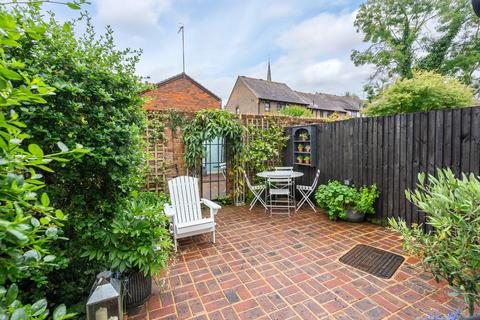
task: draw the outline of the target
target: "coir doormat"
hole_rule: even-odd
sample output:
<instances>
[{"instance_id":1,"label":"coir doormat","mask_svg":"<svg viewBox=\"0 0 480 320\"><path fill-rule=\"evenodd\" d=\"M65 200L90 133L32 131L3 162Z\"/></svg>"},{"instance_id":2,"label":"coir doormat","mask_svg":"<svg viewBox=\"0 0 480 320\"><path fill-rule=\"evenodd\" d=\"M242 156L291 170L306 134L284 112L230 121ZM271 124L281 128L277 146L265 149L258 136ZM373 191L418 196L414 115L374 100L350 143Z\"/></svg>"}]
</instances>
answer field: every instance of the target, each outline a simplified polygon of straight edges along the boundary
<instances>
[{"instance_id":1,"label":"coir doormat","mask_svg":"<svg viewBox=\"0 0 480 320\"><path fill-rule=\"evenodd\" d=\"M389 279L391 277L404 261L404 257L390 252L366 245L358 244L339 259L340 262L361 270L381 278Z\"/></svg>"}]
</instances>

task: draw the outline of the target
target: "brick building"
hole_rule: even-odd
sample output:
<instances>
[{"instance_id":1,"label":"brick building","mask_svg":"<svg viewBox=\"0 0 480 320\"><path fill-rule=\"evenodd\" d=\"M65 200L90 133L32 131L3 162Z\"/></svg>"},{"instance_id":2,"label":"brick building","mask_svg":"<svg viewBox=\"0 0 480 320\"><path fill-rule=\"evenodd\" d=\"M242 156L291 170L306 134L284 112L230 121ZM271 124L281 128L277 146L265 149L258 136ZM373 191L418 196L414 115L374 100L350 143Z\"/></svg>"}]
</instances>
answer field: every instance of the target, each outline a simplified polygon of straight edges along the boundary
<instances>
[{"instance_id":1,"label":"brick building","mask_svg":"<svg viewBox=\"0 0 480 320\"><path fill-rule=\"evenodd\" d=\"M157 83L154 88L143 93L143 97L147 97L144 107L148 110L163 110L176 109L184 111L197 111L203 109L220 109L222 104L221 98L216 95L199 83L185 73L181 73L179 74Z\"/></svg>"}]
</instances>

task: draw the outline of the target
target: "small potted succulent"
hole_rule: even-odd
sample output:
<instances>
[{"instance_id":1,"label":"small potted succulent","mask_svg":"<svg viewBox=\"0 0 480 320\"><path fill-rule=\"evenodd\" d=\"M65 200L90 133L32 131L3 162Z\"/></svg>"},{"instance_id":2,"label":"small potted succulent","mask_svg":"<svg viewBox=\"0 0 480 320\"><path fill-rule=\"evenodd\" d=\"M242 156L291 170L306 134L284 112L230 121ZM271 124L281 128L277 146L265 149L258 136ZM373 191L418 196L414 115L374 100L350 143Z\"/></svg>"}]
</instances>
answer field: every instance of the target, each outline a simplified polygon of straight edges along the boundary
<instances>
[{"instance_id":1,"label":"small potted succulent","mask_svg":"<svg viewBox=\"0 0 480 320\"><path fill-rule=\"evenodd\" d=\"M297 148L299 152L303 152L304 148L304 145L302 144L298 144Z\"/></svg>"},{"instance_id":2,"label":"small potted succulent","mask_svg":"<svg viewBox=\"0 0 480 320\"><path fill-rule=\"evenodd\" d=\"M302 132L304 133L300 133L299 136L300 140L305 141L307 141L309 138L309 136L307 132Z\"/></svg>"},{"instance_id":3,"label":"small potted succulent","mask_svg":"<svg viewBox=\"0 0 480 320\"><path fill-rule=\"evenodd\" d=\"M310 164L310 157L309 156L305 156L303 160L304 160L305 164Z\"/></svg>"},{"instance_id":4,"label":"small potted succulent","mask_svg":"<svg viewBox=\"0 0 480 320\"><path fill-rule=\"evenodd\" d=\"M299 155L296 157L297 163L302 163L303 161L303 157L300 155Z\"/></svg>"},{"instance_id":5,"label":"small potted succulent","mask_svg":"<svg viewBox=\"0 0 480 320\"><path fill-rule=\"evenodd\" d=\"M311 147L308 143L305 147L305 151L308 152L310 152L311 151Z\"/></svg>"}]
</instances>

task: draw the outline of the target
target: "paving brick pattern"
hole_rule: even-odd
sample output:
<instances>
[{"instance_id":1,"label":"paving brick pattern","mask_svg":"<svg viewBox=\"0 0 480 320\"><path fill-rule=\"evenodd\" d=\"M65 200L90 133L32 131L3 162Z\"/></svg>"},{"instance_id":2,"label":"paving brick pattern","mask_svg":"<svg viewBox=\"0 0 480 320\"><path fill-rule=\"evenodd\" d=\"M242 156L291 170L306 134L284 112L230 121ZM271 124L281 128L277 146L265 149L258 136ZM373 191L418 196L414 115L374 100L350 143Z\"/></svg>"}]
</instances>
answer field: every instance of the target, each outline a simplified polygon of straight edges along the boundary
<instances>
[{"instance_id":1,"label":"paving brick pattern","mask_svg":"<svg viewBox=\"0 0 480 320\"><path fill-rule=\"evenodd\" d=\"M408 257L391 279L384 280L344 265L337 260L356 244L362 243L401 254L401 242L398 235L382 227L369 224L354 224L342 222L331 222L322 214L305 209L289 217L283 216L269 217L261 208L249 213L246 207L228 207L221 210L217 217L217 243L212 246L206 234L182 241L179 252L164 275L156 280L155 292L145 305L130 312L129 320L148 319L272 319L420 319L431 313L445 313L465 306L460 299L449 297L445 283L437 283L430 274L423 271L416 260Z\"/></svg>"}]
</instances>

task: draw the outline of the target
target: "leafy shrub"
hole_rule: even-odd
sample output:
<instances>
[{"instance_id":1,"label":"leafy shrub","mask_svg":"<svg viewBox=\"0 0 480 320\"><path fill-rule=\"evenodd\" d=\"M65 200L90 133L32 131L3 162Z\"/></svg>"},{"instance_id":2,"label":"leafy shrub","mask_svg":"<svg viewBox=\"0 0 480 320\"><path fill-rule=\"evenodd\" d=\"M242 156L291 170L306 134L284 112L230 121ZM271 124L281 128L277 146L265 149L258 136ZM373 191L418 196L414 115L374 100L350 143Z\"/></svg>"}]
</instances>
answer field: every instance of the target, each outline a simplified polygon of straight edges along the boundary
<instances>
[{"instance_id":1,"label":"leafy shrub","mask_svg":"<svg viewBox=\"0 0 480 320\"><path fill-rule=\"evenodd\" d=\"M32 304L22 304L22 302L17 299L19 292L18 288L16 284L12 284L8 289L0 286L0 318L5 319L36 319L40 320L47 319L49 313L47 300L41 299ZM50 317L53 320L61 320L73 318L76 314L72 313L68 313L65 305L61 304L56 307Z\"/></svg>"},{"instance_id":2,"label":"leafy shrub","mask_svg":"<svg viewBox=\"0 0 480 320\"><path fill-rule=\"evenodd\" d=\"M295 117L308 118L314 118L312 111L304 107L297 105L289 105L279 110L279 114L287 116Z\"/></svg>"},{"instance_id":3,"label":"leafy shrub","mask_svg":"<svg viewBox=\"0 0 480 320\"><path fill-rule=\"evenodd\" d=\"M113 219L111 233L107 235L104 240L104 247L92 246L85 251L84 255L90 259L106 259L110 270L118 270L122 273L126 268L140 271L146 275L158 274L165 267L169 252L172 247L169 231L169 222L163 211L164 205L167 201L167 197L163 194L158 195L151 192L133 192L131 198L124 201L124 204L120 210Z\"/></svg>"},{"instance_id":4,"label":"leafy shrub","mask_svg":"<svg viewBox=\"0 0 480 320\"><path fill-rule=\"evenodd\" d=\"M419 174L417 187L415 191L406 190L406 198L426 214L426 221L434 230L425 233L421 227L415 225L409 228L405 221L390 219L389 223L391 227L401 233L404 240L403 244L406 251L421 258L425 266L433 275L437 279L444 278L457 293L463 295L469 306L470 314L473 315L475 304L479 305L480 299L480 197L480 181L474 174L464 175L458 180L450 169L439 169L436 177L432 175Z\"/></svg>"},{"instance_id":5,"label":"leafy shrub","mask_svg":"<svg viewBox=\"0 0 480 320\"><path fill-rule=\"evenodd\" d=\"M348 186L340 183L339 181L333 180L324 185L320 185L316 192L315 197L317 202L320 207L326 209L329 219L335 220L339 217L343 219L346 217L348 208L352 208L360 213L367 213L374 214L374 209L373 205L378 196L378 191L376 185L374 185L370 188L366 187L362 187L359 192L354 186Z\"/></svg>"},{"instance_id":6,"label":"leafy shrub","mask_svg":"<svg viewBox=\"0 0 480 320\"><path fill-rule=\"evenodd\" d=\"M21 118L26 122L32 142L44 146L47 153L55 149L58 141L62 141L67 145L83 144L91 149L90 154L80 159L74 159L66 166L54 163L50 166L56 172L45 176L54 207L62 208L70 217L64 227L65 236L71 241L57 243L56 254L65 256L69 263L68 268L50 273L44 292L49 292L48 301L63 301L68 304L78 303L82 308L96 274L109 264L104 241L113 231L112 223L132 190L136 190L144 184L142 168L144 164L143 133L146 120L142 107L143 103L139 93L144 89L143 81L134 73L139 57L139 52L128 50L116 50L112 32L109 28L103 36L97 36L87 17L85 34L76 37L72 22L62 23L44 17L38 5L27 10L15 9L15 19L28 25L37 23L45 33L40 37L22 39L22 45L7 54L29 60L28 71L43 75L44 81L54 87L56 94L43 97L46 103L41 106L35 103L24 103L17 110L29 115ZM100 253L91 261L84 257L85 252L89 252L95 246Z\"/></svg>"},{"instance_id":7,"label":"leafy shrub","mask_svg":"<svg viewBox=\"0 0 480 320\"><path fill-rule=\"evenodd\" d=\"M383 116L404 113L435 110L436 109L456 108L470 105L474 103L474 98L472 89L462 84L456 79L440 75L431 71L415 71L412 78L400 78L391 85L386 88L368 104L364 111L367 115L378 116Z\"/></svg>"},{"instance_id":8,"label":"leafy shrub","mask_svg":"<svg viewBox=\"0 0 480 320\"><path fill-rule=\"evenodd\" d=\"M59 140L52 146L50 154L46 154L38 144L30 143L25 149L26 141L31 142L31 136L27 133L31 128L20 120L26 116L24 106L31 105L46 104L45 98L53 93L54 89L46 84L44 80L28 67L29 60L22 60L16 53L22 42L35 41L41 38L45 31L43 24L28 20L18 21L1 6L0 11L0 108L0 146L2 155L0 161L0 234L1 243L0 248L0 318L23 319L29 318L44 319L49 315L46 299L41 299L32 304L23 304L16 298L20 294L24 294L15 283L20 281L29 282L29 288L44 287L47 281L45 274L50 270L65 264L66 260L62 257L56 256L52 247L55 241L66 240L63 236L62 227L66 220L64 213L51 205L50 197L44 192L45 186L43 173L54 171L49 167L55 164L65 166L67 154L77 160L81 158L79 154L88 152L80 146L72 150ZM73 314L67 314L64 304L57 306L51 317L56 320L71 318ZM17 106L21 113L15 113L12 109ZM39 290L43 297L43 290Z\"/></svg>"}]
</instances>

